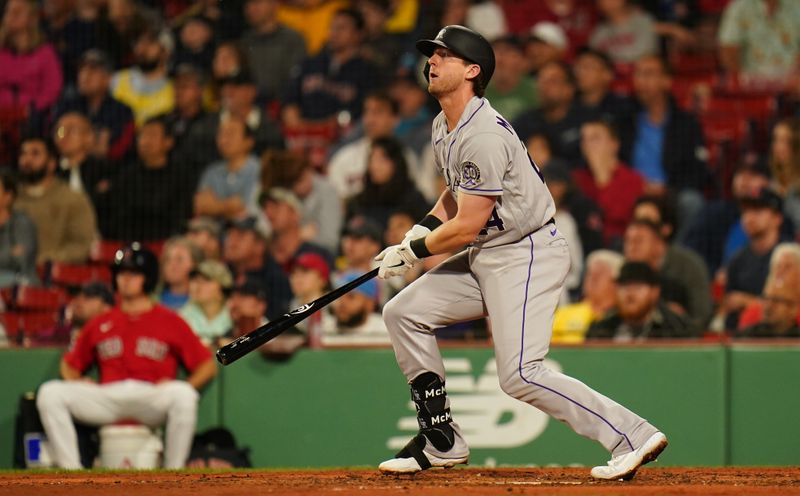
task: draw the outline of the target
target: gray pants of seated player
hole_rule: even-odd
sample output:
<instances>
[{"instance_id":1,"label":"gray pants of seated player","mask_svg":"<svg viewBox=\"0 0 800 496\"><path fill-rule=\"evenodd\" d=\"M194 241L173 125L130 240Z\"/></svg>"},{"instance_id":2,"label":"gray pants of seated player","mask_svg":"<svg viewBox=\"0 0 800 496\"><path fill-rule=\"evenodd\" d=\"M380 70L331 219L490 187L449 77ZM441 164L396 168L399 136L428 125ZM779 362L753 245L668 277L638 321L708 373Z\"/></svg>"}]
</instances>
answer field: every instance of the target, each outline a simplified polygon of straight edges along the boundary
<instances>
[{"instance_id":1,"label":"gray pants of seated player","mask_svg":"<svg viewBox=\"0 0 800 496\"><path fill-rule=\"evenodd\" d=\"M384 315L398 363L409 382L424 371L431 371L445 377L444 365L434 335L436 329L453 323L475 319L488 314L491 323L499 381L504 392L543 411L553 417L566 423L578 434L599 442L616 457L640 447L657 429L634 413L575 379L547 368L541 364L549 349L553 316L570 263L566 240L550 226L545 227L514 244L489 248L472 247L448 259L403 290L385 306Z\"/></svg>"}]
</instances>

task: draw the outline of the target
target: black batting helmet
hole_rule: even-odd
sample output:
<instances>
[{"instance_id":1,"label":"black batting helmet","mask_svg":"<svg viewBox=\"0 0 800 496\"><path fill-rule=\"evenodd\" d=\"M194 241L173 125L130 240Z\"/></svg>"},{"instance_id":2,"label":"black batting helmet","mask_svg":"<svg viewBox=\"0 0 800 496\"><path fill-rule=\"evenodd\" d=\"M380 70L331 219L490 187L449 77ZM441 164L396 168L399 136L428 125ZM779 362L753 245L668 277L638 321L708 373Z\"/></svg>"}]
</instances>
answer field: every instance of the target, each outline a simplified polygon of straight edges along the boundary
<instances>
[{"instance_id":1,"label":"black batting helmet","mask_svg":"<svg viewBox=\"0 0 800 496\"><path fill-rule=\"evenodd\" d=\"M480 76L484 86L488 84L493 74L495 67L495 55L490 43L480 34L468 28L458 25L449 25L440 30L434 40L417 40L416 47L424 56L431 57L437 48L447 48L464 59L480 66L481 70ZM424 71L427 78L428 71Z\"/></svg>"},{"instance_id":2,"label":"black batting helmet","mask_svg":"<svg viewBox=\"0 0 800 496\"><path fill-rule=\"evenodd\" d=\"M136 242L124 247L116 251L114 260L111 266L114 287L116 290L116 275L121 271L127 270L139 273L145 275L144 291L149 294L154 290L157 284L159 275L159 264L156 256L150 251L142 247L140 243Z\"/></svg>"}]
</instances>

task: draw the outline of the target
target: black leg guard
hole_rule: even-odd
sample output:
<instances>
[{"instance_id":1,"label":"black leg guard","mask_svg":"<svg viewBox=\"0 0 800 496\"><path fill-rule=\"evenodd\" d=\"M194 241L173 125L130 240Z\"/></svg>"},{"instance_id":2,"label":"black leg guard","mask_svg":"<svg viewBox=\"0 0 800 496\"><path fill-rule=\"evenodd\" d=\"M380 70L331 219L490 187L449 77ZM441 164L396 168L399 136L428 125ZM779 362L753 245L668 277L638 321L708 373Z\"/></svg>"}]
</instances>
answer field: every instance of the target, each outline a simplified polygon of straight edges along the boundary
<instances>
[{"instance_id":1,"label":"black leg guard","mask_svg":"<svg viewBox=\"0 0 800 496\"><path fill-rule=\"evenodd\" d=\"M427 439L437 450L445 452L451 449L455 442L455 433L451 425L452 419L450 409L446 407L447 399L444 382L434 372L426 372L414 379L410 384L412 397L417 411L417 418L420 429L420 433L411 440L396 456L400 458L414 457L423 469L430 468L430 463L422 452Z\"/></svg>"}]
</instances>

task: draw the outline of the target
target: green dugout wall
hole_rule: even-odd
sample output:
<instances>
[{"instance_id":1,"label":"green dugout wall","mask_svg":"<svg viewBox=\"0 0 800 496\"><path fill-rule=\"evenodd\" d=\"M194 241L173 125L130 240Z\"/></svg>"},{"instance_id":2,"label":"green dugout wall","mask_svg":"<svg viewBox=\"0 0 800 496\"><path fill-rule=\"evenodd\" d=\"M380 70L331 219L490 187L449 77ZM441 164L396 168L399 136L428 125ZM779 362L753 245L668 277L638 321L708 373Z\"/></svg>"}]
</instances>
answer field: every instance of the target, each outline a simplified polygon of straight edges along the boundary
<instances>
[{"instance_id":1,"label":"green dugout wall","mask_svg":"<svg viewBox=\"0 0 800 496\"><path fill-rule=\"evenodd\" d=\"M777 346L749 345L692 345L653 347L592 347L552 349L547 364L575 377L631 408L663 429L670 436L671 446L659 460L663 465L800 465L800 345ZM240 444L249 446L255 466L302 467L373 465L395 452L417 429L408 389L389 349L303 351L286 363L267 362L256 353L222 369L211 387L204 391L201 402L198 430L221 424L232 430ZM491 348L448 348L443 351L448 372L447 385L454 417L459 421L471 446L473 465L590 465L604 462L608 456L600 446L574 434L568 427L505 395L499 390ZM12 465L14 417L20 395L57 376L61 350L54 349L0 350L0 469Z\"/></svg>"}]
</instances>

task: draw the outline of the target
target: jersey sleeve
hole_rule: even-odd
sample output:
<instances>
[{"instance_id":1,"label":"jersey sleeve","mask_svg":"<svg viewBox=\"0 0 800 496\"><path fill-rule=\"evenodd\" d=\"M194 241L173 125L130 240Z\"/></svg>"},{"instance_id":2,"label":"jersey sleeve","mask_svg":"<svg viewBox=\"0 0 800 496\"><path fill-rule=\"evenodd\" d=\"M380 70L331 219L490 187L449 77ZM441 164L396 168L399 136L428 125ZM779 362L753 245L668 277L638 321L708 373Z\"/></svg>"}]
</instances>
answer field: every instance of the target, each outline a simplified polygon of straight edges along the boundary
<instances>
[{"instance_id":1,"label":"jersey sleeve","mask_svg":"<svg viewBox=\"0 0 800 496\"><path fill-rule=\"evenodd\" d=\"M173 347L182 364L191 372L204 362L211 358L211 354L208 348L203 344L199 338L182 318L176 314L172 314L170 317L172 321L170 325L173 335Z\"/></svg>"},{"instance_id":2,"label":"jersey sleeve","mask_svg":"<svg viewBox=\"0 0 800 496\"><path fill-rule=\"evenodd\" d=\"M505 142L500 135L492 133L482 133L470 137L464 141L458 158L459 162L456 166L458 174L459 190L464 193L485 196L503 196L503 179L511 159Z\"/></svg>"},{"instance_id":3,"label":"jersey sleeve","mask_svg":"<svg viewBox=\"0 0 800 496\"><path fill-rule=\"evenodd\" d=\"M98 325L98 319L93 319L88 322L79 333L74 342L65 354L63 358L68 365L82 373L94 362L95 355L94 352L94 343L91 337L94 335Z\"/></svg>"}]
</instances>

